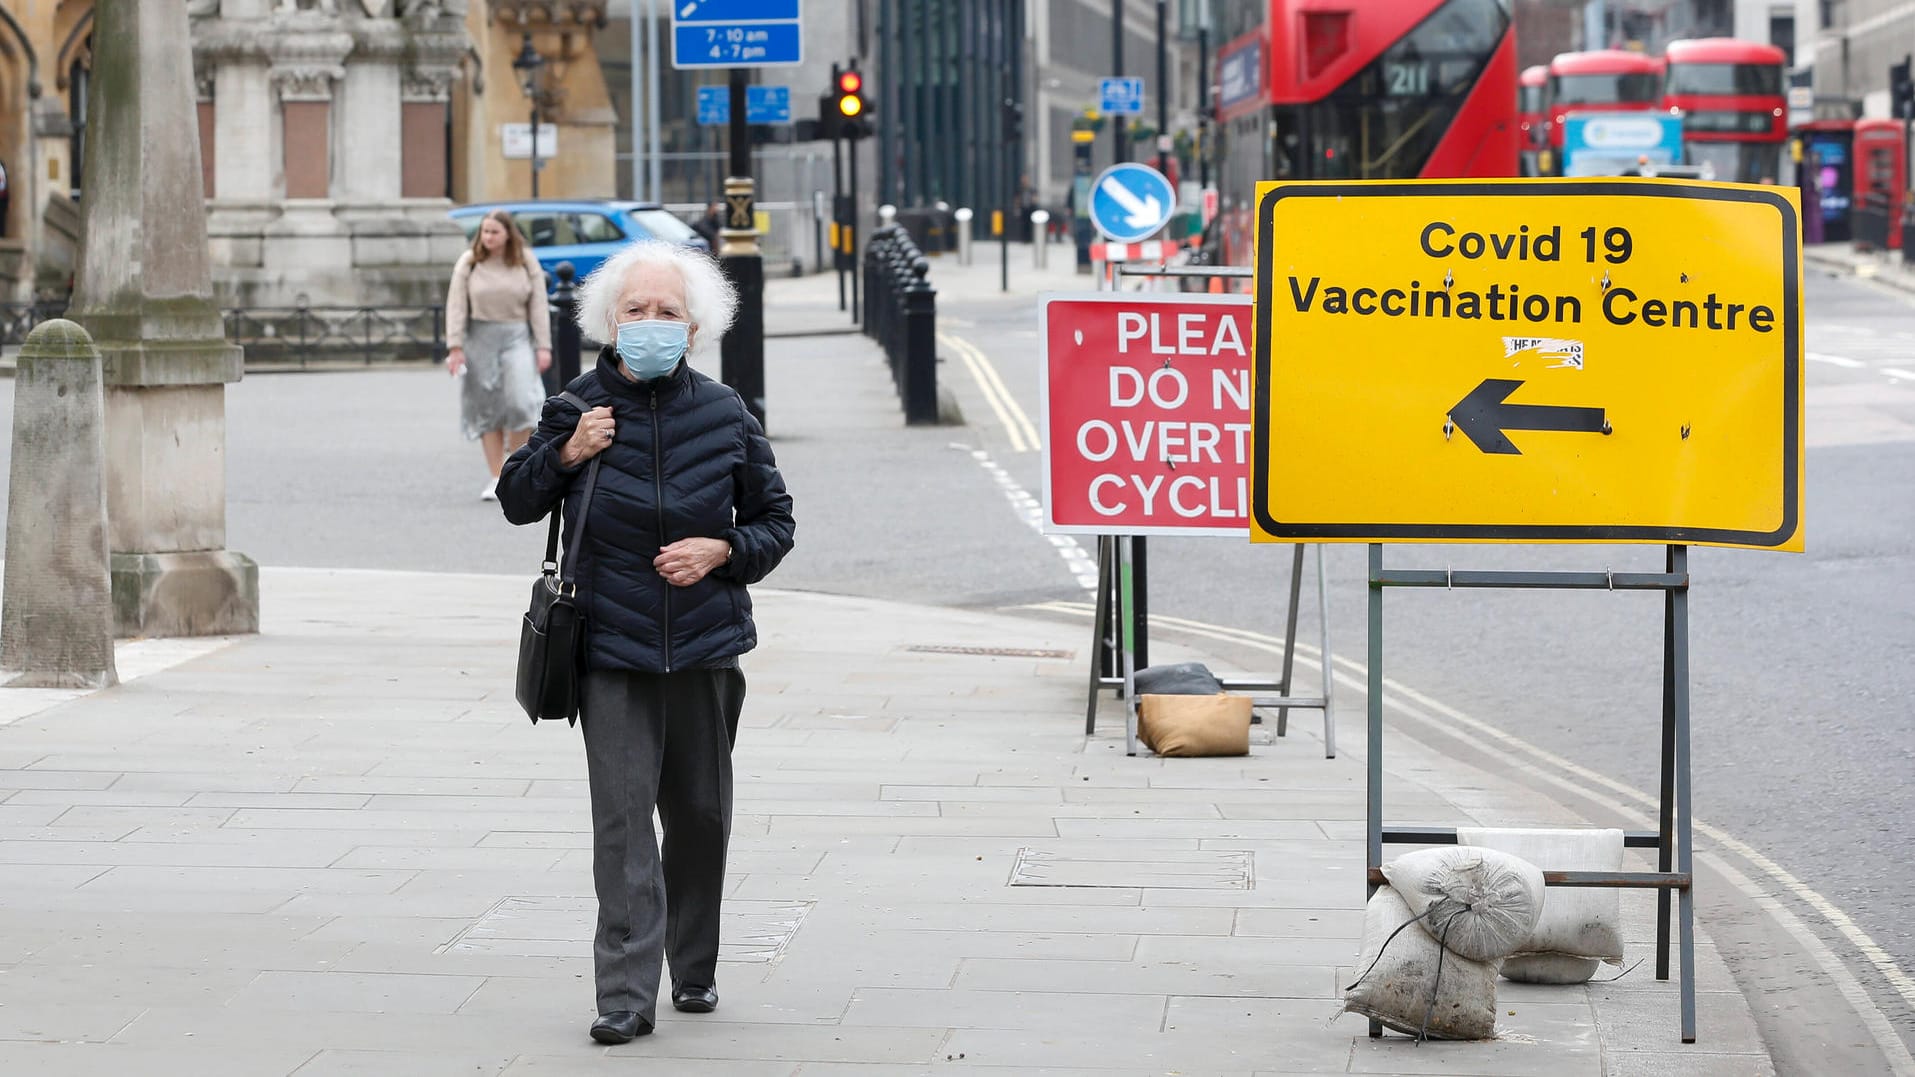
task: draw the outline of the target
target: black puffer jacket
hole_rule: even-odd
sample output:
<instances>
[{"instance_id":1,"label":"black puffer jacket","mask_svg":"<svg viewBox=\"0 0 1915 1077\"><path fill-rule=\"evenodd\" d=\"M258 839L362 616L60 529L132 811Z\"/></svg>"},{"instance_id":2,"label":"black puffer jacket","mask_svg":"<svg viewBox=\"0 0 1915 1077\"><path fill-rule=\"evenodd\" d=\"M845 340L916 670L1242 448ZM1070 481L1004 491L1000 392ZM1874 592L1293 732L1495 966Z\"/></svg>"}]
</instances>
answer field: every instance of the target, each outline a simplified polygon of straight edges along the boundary
<instances>
[{"instance_id":1,"label":"black puffer jacket","mask_svg":"<svg viewBox=\"0 0 1915 1077\"><path fill-rule=\"evenodd\" d=\"M587 601L587 668L658 672L725 665L757 644L746 585L766 577L794 546L793 506L765 435L736 392L681 363L673 375L653 382L631 382L621 373L615 353L606 348L595 370L578 377L567 389L593 406L612 407L615 440L603 453L578 565L565 565L565 577L576 580ZM496 491L505 515L515 525L539 521L564 498L564 550L570 550L587 464L570 470L560 464L560 449L576 428L580 412L557 397L547 401L540 424L528 442L505 463ZM733 558L690 587L673 587L652 566L662 546L691 536L728 540Z\"/></svg>"}]
</instances>

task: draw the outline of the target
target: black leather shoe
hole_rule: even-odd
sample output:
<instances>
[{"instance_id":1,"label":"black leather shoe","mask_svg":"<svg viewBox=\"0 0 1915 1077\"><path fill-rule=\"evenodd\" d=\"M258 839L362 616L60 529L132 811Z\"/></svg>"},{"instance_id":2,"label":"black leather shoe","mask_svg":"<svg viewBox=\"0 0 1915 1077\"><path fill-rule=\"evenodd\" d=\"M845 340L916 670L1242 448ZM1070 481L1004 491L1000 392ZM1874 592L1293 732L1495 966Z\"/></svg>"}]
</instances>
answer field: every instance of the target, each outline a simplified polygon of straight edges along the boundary
<instances>
[{"instance_id":1,"label":"black leather shoe","mask_svg":"<svg viewBox=\"0 0 1915 1077\"><path fill-rule=\"evenodd\" d=\"M591 1025L590 1034L593 1039L602 1044L622 1044L640 1036L649 1035L653 1030L653 1025L634 1011L615 1011L601 1016Z\"/></svg>"},{"instance_id":2,"label":"black leather shoe","mask_svg":"<svg viewBox=\"0 0 1915 1077\"><path fill-rule=\"evenodd\" d=\"M672 999L674 1008L680 1012L693 1013L709 1013L715 1010L718 1004L718 994L715 987L683 987L674 989Z\"/></svg>"}]
</instances>

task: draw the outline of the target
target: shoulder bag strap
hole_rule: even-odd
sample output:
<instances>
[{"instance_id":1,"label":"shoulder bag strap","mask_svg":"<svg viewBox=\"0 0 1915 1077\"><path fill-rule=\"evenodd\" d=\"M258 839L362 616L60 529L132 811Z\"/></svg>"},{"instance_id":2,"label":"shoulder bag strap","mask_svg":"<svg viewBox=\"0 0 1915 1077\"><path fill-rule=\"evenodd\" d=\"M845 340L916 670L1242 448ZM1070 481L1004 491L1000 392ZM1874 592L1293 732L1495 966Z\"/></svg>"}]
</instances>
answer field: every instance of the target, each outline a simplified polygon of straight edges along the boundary
<instances>
[{"instance_id":1,"label":"shoulder bag strap","mask_svg":"<svg viewBox=\"0 0 1915 1077\"><path fill-rule=\"evenodd\" d=\"M577 573L583 537L589 517L589 509L599 472L601 458L595 456L587 470L585 485L575 520L576 525L566 554L565 565L570 572ZM577 582L574 576L573 584Z\"/></svg>"},{"instance_id":2,"label":"shoulder bag strap","mask_svg":"<svg viewBox=\"0 0 1915 1077\"><path fill-rule=\"evenodd\" d=\"M544 574L555 575L559 567L557 559L561 525L561 512L556 506L551 513L545 555L542 565ZM569 390L559 393L559 398L572 405L582 414L591 409L589 403ZM596 458L590 469L591 475L588 479L588 500L591 480L595 479L597 464ZM576 544L570 556L576 558ZM581 520L584 515L582 504L580 515Z\"/></svg>"}]
</instances>

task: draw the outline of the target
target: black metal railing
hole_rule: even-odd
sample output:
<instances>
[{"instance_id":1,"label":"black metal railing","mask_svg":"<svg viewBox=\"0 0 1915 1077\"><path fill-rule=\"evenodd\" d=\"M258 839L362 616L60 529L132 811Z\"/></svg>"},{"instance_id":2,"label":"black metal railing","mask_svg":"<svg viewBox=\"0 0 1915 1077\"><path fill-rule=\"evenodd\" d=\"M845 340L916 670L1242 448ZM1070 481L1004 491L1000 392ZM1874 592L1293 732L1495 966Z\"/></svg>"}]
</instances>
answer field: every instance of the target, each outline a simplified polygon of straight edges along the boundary
<instances>
[{"instance_id":1,"label":"black metal railing","mask_svg":"<svg viewBox=\"0 0 1915 1077\"><path fill-rule=\"evenodd\" d=\"M443 305L419 306L311 306L226 308L221 311L227 339L243 347L247 365L308 365L322 363L356 362L368 365L399 360L440 362L446 354ZM573 315L576 291L570 262L557 266L558 283L549 303L555 358L554 376L568 381L579 373L582 349L596 346L581 340ZM21 346L35 325L67 314L64 300L32 303L0 303L0 346Z\"/></svg>"},{"instance_id":2,"label":"black metal railing","mask_svg":"<svg viewBox=\"0 0 1915 1077\"><path fill-rule=\"evenodd\" d=\"M27 336L35 326L43 322L64 316L66 309L65 301L47 301L45 302L0 304L0 346L18 346L24 343Z\"/></svg>"},{"instance_id":3,"label":"black metal railing","mask_svg":"<svg viewBox=\"0 0 1915 1077\"><path fill-rule=\"evenodd\" d=\"M228 340L243 347L247 364L289 364L301 366L322 362L357 361L367 365L396 360L442 360L445 352L443 305L394 307L286 307L230 308L222 311Z\"/></svg>"},{"instance_id":4,"label":"black metal railing","mask_svg":"<svg viewBox=\"0 0 1915 1077\"><path fill-rule=\"evenodd\" d=\"M893 224L875 230L867 242L864 259L864 332L884 348L908 424L935 424L939 419L936 373L936 292L928 280L929 263L906 230Z\"/></svg>"}]
</instances>

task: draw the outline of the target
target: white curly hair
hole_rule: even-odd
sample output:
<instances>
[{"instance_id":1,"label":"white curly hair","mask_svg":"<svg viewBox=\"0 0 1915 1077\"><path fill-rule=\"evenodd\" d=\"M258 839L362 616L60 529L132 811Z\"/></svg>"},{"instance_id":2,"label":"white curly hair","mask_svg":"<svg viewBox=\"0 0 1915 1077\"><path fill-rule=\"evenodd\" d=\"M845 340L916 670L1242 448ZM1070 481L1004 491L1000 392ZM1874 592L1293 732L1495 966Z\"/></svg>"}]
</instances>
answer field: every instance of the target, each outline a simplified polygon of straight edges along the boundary
<instances>
[{"instance_id":1,"label":"white curly hair","mask_svg":"<svg viewBox=\"0 0 1915 1077\"><path fill-rule=\"evenodd\" d=\"M687 322L697 327L691 351L694 359L708 356L717 350L724 335L733 322L738 304L737 292L712 257L703 251L654 240L633 242L597 267L581 284L575 318L581 330L590 340L609 341L613 335L613 311L632 270L641 265L675 268L685 286Z\"/></svg>"}]
</instances>

